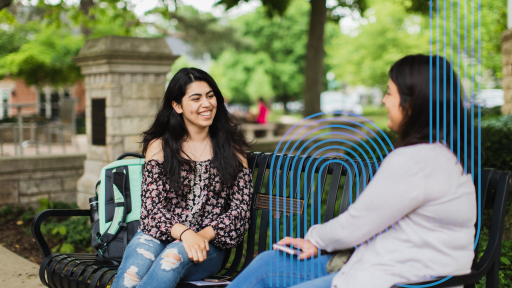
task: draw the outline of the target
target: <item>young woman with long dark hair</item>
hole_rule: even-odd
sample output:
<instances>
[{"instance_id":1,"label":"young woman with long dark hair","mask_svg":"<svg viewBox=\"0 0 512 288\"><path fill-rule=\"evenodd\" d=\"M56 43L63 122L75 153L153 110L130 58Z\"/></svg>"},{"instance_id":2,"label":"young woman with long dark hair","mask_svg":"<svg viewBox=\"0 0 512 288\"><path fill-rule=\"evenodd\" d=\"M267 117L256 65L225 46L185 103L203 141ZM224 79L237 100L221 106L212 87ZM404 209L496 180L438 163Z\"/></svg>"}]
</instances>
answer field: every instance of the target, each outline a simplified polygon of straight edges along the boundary
<instances>
[{"instance_id":1,"label":"young woman with long dark hair","mask_svg":"<svg viewBox=\"0 0 512 288\"><path fill-rule=\"evenodd\" d=\"M299 259L313 258L306 261L291 260L278 251L267 251L258 256L231 284L229 288L281 287L308 288L387 288L397 283L427 279L433 276L462 274L469 273L474 255L473 249L475 232L476 210L475 187L469 172L477 170L477 160L472 154L478 151L475 140L472 151L472 138L470 115L464 103L459 81L449 62L442 57L419 55L403 57L390 68L388 90L383 102L389 113L388 127L397 132L399 136L396 148L384 159L375 175L359 198L342 214L328 222L310 227L304 239L283 238L278 244L290 244L303 249ZM325 267L334 254L318 253L321 248L329 253L357 247L348 261L339 271L329 274Z\"/></svg>"},{"instance_id":2,"label":"young woman with long dark hair","mask_svg":"<svg viewBox=\"0 0 512 288\"><path fill-rule=\"evenodd\" d=\"M112 287L175 287L179 280L200 280L219 271L227 248L235 247L242 240L249 225L250 205L252 190L252 176L248 168L245 152L248 145L237 123L233 121L224 104L224 98L212 77L202 70L194 68L183 68L177 72L170 82L154 122L143 134L143 152L146 161L143 168L142 203L139 230L127 247L117 275Z\"/></svg>"}]
</instances>

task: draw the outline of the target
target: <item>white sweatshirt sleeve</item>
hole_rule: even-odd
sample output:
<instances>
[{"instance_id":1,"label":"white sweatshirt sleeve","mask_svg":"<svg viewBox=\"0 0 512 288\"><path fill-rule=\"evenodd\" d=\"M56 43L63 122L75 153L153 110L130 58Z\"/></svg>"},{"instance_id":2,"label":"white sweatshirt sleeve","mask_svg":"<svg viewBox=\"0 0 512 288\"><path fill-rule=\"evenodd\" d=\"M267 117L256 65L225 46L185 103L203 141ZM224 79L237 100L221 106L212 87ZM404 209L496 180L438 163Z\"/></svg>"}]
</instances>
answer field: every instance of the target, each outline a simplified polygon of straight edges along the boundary
<instances>
[{"instance_id":1,"label":"white sweatshirt sleeve","mask_svg":"<svg viewBox=\"0 0 512 288\"><path fill-rule=\"evenodd\" d=\"M428 175L431 171L424 160L414 161L417 156L402 148L391 152L382 163L377 172L366 188L354 204L350 205L347 211L323 224L315 225L311 227L305 237L320 249L326 250L329 252L346 249L358 245L396 223L412 211L425 203L425 192Z\"/></svg>"}]
</instances>

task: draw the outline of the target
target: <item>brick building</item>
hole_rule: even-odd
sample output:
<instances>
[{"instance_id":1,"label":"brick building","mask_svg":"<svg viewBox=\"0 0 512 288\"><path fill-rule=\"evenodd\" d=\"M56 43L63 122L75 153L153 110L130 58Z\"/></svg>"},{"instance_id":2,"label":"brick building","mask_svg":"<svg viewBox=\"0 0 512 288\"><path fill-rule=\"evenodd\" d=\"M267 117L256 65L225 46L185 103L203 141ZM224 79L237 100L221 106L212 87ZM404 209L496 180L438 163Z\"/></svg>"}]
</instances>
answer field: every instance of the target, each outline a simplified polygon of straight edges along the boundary
<instances>
[{"instance_id":1,"label":"brick building","mask_svg":"<svg viewBox=\"0 0 512 288\"><path fill-rule=\"evenodd\" d=\"M85 108L85 91L84 82L80 81L71 86L55 88L47 86L42 88L31 86L27 86L22 79L15 79L8 77L0 80L0 120L9 117L13 117L17 115L17 109L8 106L15 104L33 103L35 106L23 107L21 111L23 116L44 116L50 119L54 119L58 117L59 105L60 100L67 97L77 98L76 115L83 115Z\"/></svg>"}]
</instances>

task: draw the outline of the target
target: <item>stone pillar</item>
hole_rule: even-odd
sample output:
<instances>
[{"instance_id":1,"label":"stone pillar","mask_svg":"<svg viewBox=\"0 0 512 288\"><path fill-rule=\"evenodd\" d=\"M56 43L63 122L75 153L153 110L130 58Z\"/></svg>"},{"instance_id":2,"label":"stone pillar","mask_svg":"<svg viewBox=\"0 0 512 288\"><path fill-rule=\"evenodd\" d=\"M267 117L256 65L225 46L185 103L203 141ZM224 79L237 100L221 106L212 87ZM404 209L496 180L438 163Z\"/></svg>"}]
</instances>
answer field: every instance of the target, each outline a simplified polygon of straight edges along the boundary
<instances>
[{"instance_id":1,"label":"stone pillar","mask_svg":"<svg viewBox=\"0 0 512 288\"><path fill-rule=\"evenodd\" d=\"M501 110L504 115L508 114L512 114L512 28L504 32L502 36L502 46L503 68L503 76L502 85L504 92L504 97L505 103L502 107Z\"/></svg>"},{"instance_id":2,"label":"stone pillar","mask_svg":"<svg viewBox=\"0 0 512 288\"><path fill-rule=\"evenodd\" d=\"M109 36L87 41L74 61L81 67L81 71L85 78L86 102L86 127L88 142L87 158L84 163L84 173L78 182L77 205L82 208L88 208L88 198L94 195L95 186L99 178L102 167L115 160L121 154L127 152L140 152L139 142L141 133L152 123L158 106L165 93L166 74L170 71L170 67L179 56L173 54L164 38L141 38Z\"/></svg>"}]
</instances>

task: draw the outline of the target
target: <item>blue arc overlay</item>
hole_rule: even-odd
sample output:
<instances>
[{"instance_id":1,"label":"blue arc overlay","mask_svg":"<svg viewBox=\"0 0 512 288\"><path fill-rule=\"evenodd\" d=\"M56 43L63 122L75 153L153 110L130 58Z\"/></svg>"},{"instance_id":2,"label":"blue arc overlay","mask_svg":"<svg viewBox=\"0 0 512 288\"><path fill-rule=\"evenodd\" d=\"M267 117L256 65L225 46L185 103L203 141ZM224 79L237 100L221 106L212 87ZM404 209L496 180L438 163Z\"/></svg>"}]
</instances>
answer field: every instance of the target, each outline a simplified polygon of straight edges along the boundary
<instances>
[{"instance_id":1,"label":"blue arc overlay","mask_svg":"<svg viewBox=\"0 0 512 288\"><path fill-rule=\"evenodd\" d=\"M430 36L430 72L429 79L430 143L439 142L452 151L457 147L456 157L459 163L463 163L464 173L471 171L471 175L477 186L477 226L473 250L475 250L480 236L482 208L481 201L481 172L481 160L481 105L475 103L474 95L481 91L481 0L460 0L454 5L454 0L434 0L429 0ZM295 222L293 214L282 213L282 224L278 222L275 230L271 209L269 220L271 246L274 238L278 239L282 227L285 234L290 229L293 237L295 228L298 235L307 231L308 226L321 221L321 199L323 191L321 175L330 163L340 163L346 170L345 183L352 193L355 187L356 199L366 186L367 179L372 179L374 170L394 148L384 132L368 119L352 114L348 115L358 117L360 121L342 118L325 118L312 121L312 118L320 116L325 113L316 113L305 118L288 130L279 142L272 156L269 178L269 182L277 185L269 185L269 194L279 197L304 198L304 215L297 215ZM451 279L452 275L428 284L418 285L394 284L401 287L432 287ZM457 80L452 72L448 77L448 59L451 59L451 68L460 76ZM346 132L324 131L322 129L342 128ZM340 120L347 123L328 123L323 122ZM313 159L321 152L329 152L317 159ZM459 91L459 94L449 93L446 89ZM453 103L457 96L457 104L447 107L448 103ZM295 175L294 171L302 171L304 167L305 173ZM469 82L467 86L460 85L463 80ZM344 159L333 159L328 156L339 156ZM446 131L448 125L457 128ZM290 188L289 197L287 193L287 182ZM463 161L473 154L470 161ZM354 203L351 192L350 204ZM284 165L283 170L274 170ZM272 177L278 177L275 184ZM391 147L390 151L386 148L386 144ZM322 267L309 267L316 270ZM461 136L462 128L466 132ZM287 171L293 171L289 177ZM289 256L293 268L293 259ZM478 143L478 150L473 146ZM474 27L478 24L478 32ZM439 56L445 56L442 61ZM300 184L303 176L304 183ZM438 73L444 73L443 77ZM320 149L310 155L316 149Z\"/></svg>"}]
</instances>

